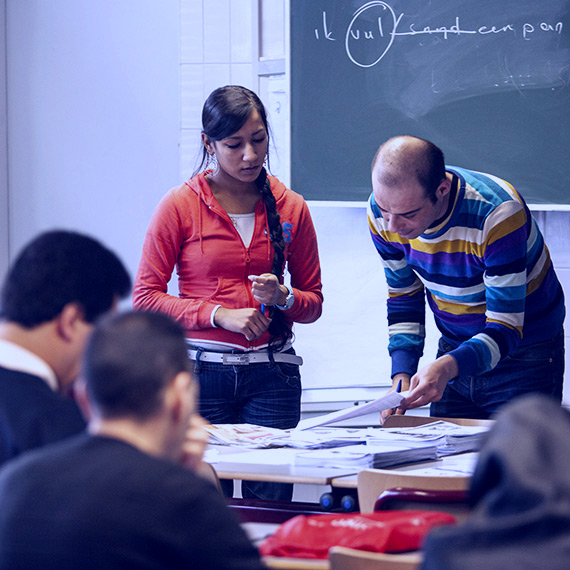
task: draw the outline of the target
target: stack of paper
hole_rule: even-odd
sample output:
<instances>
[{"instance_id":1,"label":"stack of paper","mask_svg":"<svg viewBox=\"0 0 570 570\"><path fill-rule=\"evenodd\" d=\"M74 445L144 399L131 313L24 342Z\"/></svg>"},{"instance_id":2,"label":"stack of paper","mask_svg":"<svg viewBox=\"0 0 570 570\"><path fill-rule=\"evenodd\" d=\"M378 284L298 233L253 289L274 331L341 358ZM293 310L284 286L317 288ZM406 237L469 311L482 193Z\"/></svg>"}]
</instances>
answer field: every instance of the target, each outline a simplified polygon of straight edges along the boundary
<instances>
[{"instance_id":1,"label":"stack of paper","mask_svg":"<svg viewBox=\"0 0 570 570\"><path fill-rule=\"evenodd\" d=\"M428 443L437 446L438 455L445 455L479 450L489 429L485 426L464 426L444 421L437 421L418 426L403 428L384 428L371 432L367 442L374 445L395 442L408 445L423 445Z\"/></svg>"},{"instance_id":2,"label":"stack of paper","mask_svg":"<svg viewBox=\"0 0 570 570\"><path fill-rule=\"evenodd\" d=\"M308 449L326 448L351 445L365 443L367 435L367 429L319 428L304 431L296 430L290 430L286 439L282 440L284 444L289 447Z\"/></svg>"},{"instance_id":3,"label":"stack of paper","mask_svg":"<svg viewBox=\"0 0 570 570\"><path fill-rule=\"evenodd\" d=\"M363 469L368 468L385 468L406 463L437 459L437 448L433 445L425 444L420 446L396 445L355 445L338 448L306 451L298 453L295 457L295 466L325 467L342 469L347 468Z\"/></svg>"}]
</instances>

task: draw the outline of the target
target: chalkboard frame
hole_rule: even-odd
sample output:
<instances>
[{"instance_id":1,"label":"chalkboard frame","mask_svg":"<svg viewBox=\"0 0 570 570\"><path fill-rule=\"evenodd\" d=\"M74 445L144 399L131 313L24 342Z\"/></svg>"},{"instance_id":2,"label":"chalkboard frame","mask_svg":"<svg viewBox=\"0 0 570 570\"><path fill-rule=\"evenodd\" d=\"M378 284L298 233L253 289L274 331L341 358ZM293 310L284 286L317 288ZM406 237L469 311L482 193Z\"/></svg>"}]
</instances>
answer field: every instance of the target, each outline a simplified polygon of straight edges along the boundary
<instances>
[{"instance_id":1,"label":"chalkboard frame","mask_svg":"<svg viewBox=\"0 0 570 570\"><path fill-rule=\"evenodd\" d=\"M537 6L527 0L471 3L467 0L449 0L442 2L416 0L377 2L337 0L291 0L291 186L311 201L362 202L370 195L370 163L379 143L396 134L411 134L432 140L444 150L448 164L484 171L509 180L529 202L547 209L570 208L570 1L552 0L545 6ZM393 30L388 30L383 17L384 37L373 48L359 52L351 49L349 35L358 27L362 44L366 26L370 31L379 13L392 16ZM415 92L411 89L428 76L432 78L432 84ZM435 94L438 83L447 87L449 93ZM467 34L486 25L486 33ZM431 32L407 34L411 29L424 32L428 27ZM382 55L377 63L371 53ZM362 24L361 18L372 15L377 13ZM417 66L412 60L421 53ZM523 83L525 69L530 77ZM468 63L480 65L469 70ZM543 68L547 59L551 68ZM416 68L421 63L423 75ZM479 6L474 14L472 4Z\"/></svg>"}]
</instances>

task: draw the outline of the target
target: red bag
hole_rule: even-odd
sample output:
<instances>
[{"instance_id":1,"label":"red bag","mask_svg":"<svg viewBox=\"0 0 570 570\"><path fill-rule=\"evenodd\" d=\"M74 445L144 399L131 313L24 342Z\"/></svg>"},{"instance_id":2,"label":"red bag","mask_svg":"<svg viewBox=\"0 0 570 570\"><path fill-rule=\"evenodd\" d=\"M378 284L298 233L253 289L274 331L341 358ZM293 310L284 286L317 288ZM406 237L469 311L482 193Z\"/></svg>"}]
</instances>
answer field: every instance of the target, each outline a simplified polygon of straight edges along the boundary
<instances>
[{"instance_id":1,"label":"red bag","mask_svg":"<svg viewBox=\"0 0 570 570\"><path fill-rule=\"evenodd\" d=\"M295 516L281 525L273 535L264 540L259 549L261 556L278 556L327 559L328 551L332 546L343 546L373 552L399 552L419 549L428 532L436 526L456 524L453 515L437 511L413 510L405 511L384 511L364 514L356 513L305 515Z\"/></svg>"}]
</instances>

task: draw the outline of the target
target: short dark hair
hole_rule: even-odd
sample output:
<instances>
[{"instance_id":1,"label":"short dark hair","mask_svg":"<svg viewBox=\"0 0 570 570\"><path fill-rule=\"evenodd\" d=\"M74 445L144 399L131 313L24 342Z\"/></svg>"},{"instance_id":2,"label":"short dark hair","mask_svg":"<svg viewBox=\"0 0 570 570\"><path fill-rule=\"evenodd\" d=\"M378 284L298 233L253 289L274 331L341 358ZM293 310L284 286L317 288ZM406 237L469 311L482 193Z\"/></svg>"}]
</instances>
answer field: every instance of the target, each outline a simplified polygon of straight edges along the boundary
<instances>
[{"instance_id":1,"label":"short dark hair","mask_svg":"<svg viewBox=\"0 0 570 570\"><path fill-rule=\"evenodd\" d=\"M431 141L410 135L404 135L391 138L380 146L372 161L372 171L386 149L391 152L393 143L403 141L407 143L404 147L399 147L398 153L390 155L390 165L383 174L382 182L390 187L396 187L412 177L421 185L432 203L437 202L436 193L437 188L446 177L445 158L442 150Z\"/></svg>"},{"instance_id":2,"label":"short dark hair","mask_svg":"<svg viewBox=\"0 0 570 570\"><path fill-rule=\"evenodd\" d=\"M421 139L425 145L423 160L419 160L413 169L419 182L425 190L428 198L434 203L437 201L436 194L436 190L445 178L445 160L443 152L440 148L430 141Z\"/></svg>"},{"instance_id":3,"label":"short dark hair","mask_svg":"<svg viewBox=\"0 0 570 570\"><path fill-rule=\"evenodd\" d=\"M67 304L76 303L82 307L84 320L91 323L111 308L116 299L125 297L131 289L131 280L123 264L115 254L93 238L72 231L56 230L41 234L24 247L9 270L2 288L0 316L4 319L27 328L31 328L52 320L58 316Z\"/></svg>"},{"instance_id":4,"label":"short dark hair","mask_svg":"<svg viewBox=\"0 0 570 570\"><path fill-rule=\"evenodd\" d=\"M132 311L119 314L108 314L99 321L88 343L83 364L83 373L91 403L104 418L130 417L144 419L152 416L160 407L164 390L179 372L190 372L190 363L183 329L167 316L159 313L143 311Z\"/></svg>"}]
</instances>

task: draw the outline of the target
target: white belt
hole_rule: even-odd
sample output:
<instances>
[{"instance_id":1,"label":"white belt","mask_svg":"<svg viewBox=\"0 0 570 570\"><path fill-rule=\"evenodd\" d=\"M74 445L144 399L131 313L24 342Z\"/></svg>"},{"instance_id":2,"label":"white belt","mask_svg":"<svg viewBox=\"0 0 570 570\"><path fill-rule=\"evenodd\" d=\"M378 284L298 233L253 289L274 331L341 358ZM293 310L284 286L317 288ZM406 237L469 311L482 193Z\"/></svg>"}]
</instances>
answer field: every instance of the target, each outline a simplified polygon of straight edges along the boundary
<instances>
[{"instance_id":1,"label":"white belt","mask_svg":"<svg viewBox=\"0 0 570 570\"><path fill-rule=\"evenodd\" d=\"M260 363L275 362L282 362L299 365L303 365L303 359L299 356L293 354L281 353L272 353L272 359L268 352L224 353L201 351L199 361L207 362L220 363L226 365L244 365ZM190 349L188 352L190 359L196 360L197 350Z\"/></svg>"}]
</instances>

